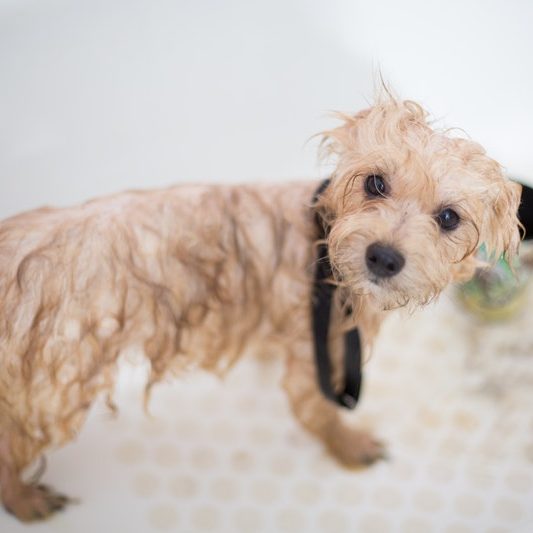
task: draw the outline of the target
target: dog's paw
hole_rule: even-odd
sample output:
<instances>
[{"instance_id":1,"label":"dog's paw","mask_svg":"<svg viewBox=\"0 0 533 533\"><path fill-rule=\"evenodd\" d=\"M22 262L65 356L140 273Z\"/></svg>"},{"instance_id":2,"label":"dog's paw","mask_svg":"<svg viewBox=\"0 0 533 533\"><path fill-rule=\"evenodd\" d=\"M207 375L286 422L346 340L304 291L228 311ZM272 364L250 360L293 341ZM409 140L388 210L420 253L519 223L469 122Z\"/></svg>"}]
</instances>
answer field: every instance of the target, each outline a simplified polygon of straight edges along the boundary
<instances>
[{"instance_id":1,"label":"dog's paw","mask_svg":"<svg viewBox=\"0 0 533 533\"><path fill-rule=\"evenodd\" d=\"M388 459L386 449L383 443L375 438L370 434L363 431L350 428L343 428L342 431L336 431L328 438L327 445L328 450L333 456L338 461L343 465L350 468L354 468L371 465L380 460Z\"/></svg>"},{"instance_id":2,"label":"dog's paw","mask_svg":"<svg viewBox=\"0 0 533 533\"><path fill-rule=\"evenodd\" d=\"M46 485L38 484L40 485L26 485L16 494L4 501L4 506L7 511L23 522L28 522L42 520L48 517L58 511L62 510L65 506L74 501L68 497L58 493Z\"/></svg>"}]
</instances>

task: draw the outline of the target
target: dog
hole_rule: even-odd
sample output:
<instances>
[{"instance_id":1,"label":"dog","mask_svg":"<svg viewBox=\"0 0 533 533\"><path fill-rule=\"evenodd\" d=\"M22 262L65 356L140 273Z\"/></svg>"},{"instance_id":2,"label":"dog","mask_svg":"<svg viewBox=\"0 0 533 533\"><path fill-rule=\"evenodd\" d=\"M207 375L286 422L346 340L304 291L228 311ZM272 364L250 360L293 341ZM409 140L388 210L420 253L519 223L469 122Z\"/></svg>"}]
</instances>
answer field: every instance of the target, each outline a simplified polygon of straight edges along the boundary
<instances>
[{"instance_id":1,"label":"dog","mask_svg":"<svg viewBox=\"0 0 533 533\"><path fill-rule=\"evenodd\" d=\"M12 217L0 223L0 487L3 506L23 522L41 519L64 507L70 500L45 485L21 481L21 472L48 448L64 444L76 436L96 395L108 394L110 405L119 354L130 346L142 347L151 367L145 394L166 375L201 369L224 375L245 349L258 353L283 355L287 363L283 384L296 417L342 464L351 467L373 463L386 455L382 443L371 435L346 423L339 407L323 395L317 383L310 313L314 271L317 260L317 216L324 226L334 294L329 339L335 387L340 384L343 334L356 325L367 355L388 311L401 307L417 308L435 299L449 283L469 279L480 265L475 252L483 242L493 258L516 254L520 238L517 214L521 187L505 178L499 163L488 157L481 145L432 128L427 112L415 102L386 97L356 115L339 115L341 126L323 133L322 151L336 161L330 180L313 203L319 181L266 185L183 185L160 190L123 192L67 209L42 208Z\"/></svg>"}]
</instances>

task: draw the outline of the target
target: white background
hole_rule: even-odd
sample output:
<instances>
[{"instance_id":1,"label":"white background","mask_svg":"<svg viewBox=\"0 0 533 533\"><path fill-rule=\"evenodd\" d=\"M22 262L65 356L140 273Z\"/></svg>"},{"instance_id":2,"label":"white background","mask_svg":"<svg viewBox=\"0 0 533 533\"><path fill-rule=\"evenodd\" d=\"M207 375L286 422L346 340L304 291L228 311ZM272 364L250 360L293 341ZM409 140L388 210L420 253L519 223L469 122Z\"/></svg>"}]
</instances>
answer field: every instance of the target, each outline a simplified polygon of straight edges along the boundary
<instances>
[{"instance_id":1,"label":"white background","mask_svg":"<svg viewBox=\"0 0 533 533\"><path fill-rule=\"evenodd\" d=\"M401 96L421 101L444 126L459 126L481 143L515 176L531 181L533 177L533 79L531 53L533 49L533 3L526 1L360 1L237 0L229 1L125 0L0 0L0 217L44 204L64 205L125 188L153 187L183 181L223 181L276 180L319 175L315 153L316 141L306 142L311 135L331 125L328 110L357 111L371 100L378 70Z\"/></svg>"}]
</instances>

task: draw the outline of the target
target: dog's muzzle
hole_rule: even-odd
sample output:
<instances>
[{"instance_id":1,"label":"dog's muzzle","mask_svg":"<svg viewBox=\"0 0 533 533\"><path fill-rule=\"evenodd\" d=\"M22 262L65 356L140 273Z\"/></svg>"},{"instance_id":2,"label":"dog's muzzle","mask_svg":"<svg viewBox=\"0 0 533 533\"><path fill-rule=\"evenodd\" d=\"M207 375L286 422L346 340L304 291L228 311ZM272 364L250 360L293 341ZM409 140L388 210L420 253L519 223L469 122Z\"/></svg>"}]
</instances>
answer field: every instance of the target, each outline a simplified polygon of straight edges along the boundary
<instances>
[{"instance_id":1,"label":"dog's muzzle","mask_svg":"<svg viewBox=\"0 0 533 533\"><path fill-rule=\"evenodd\" d=\"M366 253L366 264L370 272L380 278L386 278L391 277L399 273L402 269L405 263L405 259L402 254L391 246L384 245L376 242L368 246Z\"/></svg>"}]
</instances>

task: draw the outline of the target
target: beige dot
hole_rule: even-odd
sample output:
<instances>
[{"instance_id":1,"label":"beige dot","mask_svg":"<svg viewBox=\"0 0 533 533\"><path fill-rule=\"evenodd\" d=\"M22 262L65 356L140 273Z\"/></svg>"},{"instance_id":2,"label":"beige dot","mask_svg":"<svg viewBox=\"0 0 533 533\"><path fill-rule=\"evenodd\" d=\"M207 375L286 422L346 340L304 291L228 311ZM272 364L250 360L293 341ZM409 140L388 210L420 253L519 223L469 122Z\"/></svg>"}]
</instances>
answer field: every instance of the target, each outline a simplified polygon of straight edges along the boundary
<instances>
[{"instance_id":1,"label":"beige dot","mask_svg":"<svg viewBox=\"0 0 533 533\"><path fill-rule=\"evenodd\" d=\"M388 508L396 508L400 506L403 500L403 496L395 487L389 486L383 486L378 488L375 492L374 496L374 500L381 506Z\"/></svg>"},{"instance_id":2,"label":"beige dot","mask_svg":"<svg viewBox=\"0 0 533 533\"><path fill-rule=\"evenodd\" d=\"M271 420L279 420L277 421L287 420L287 418L291 413L287 402L283 399L279 400L272 398L268 406L268 410Z\"/></svg>"},{"instance_id":3,"label":"beige dot","mask_svg":"<svg viewBox=\"0 0 533 533\"><path fill-rule=\"evenodd\" d=\"M225 421L220 421L213 424L210 429L210 433L212 434L216 441L229 442L235 442L237 439L237 431L234 426Z\"/></svg>"},{"instance_id":4,"label":"beige dot","mask_svg":"<svg viewBox=\"0 0 533 533\"><path fill-rule=\"evenodd\" d=\"M210 414L215 412L219 410L220 404L220 397L216 395L212 394L203 395L199 398L198 403L199 407L204 410Z\"/></svg>"},{"instance_id":5,"label":"beige dot","mask_svg":"<svg viewBox=\"0 0 533 533\"><path fill-rule=\"evenodd\" d=\"M437 412L428 408L425 408L421 410L417 419L420 422L426 427L434 429L442 424L442 419L441 415Z\"/></svg>"},{"instance_id":6,"label":"beige dot","mask_svg":"<svg viewBox=\"0 0 533 533\"><path fill-rule=\"evenodd\" d=\"M403 533L429 533L433 531L433 527L431 523L421 518L416 516L412 516L407 518L403 523L400 531Z\"/></svg>"},{"instance_id":7,"label":"beige dot","mask_svg":"<svg viewBox=\"0 0 533 533\"><path fill-rule=\"evenodd\" d=\"M519 520L522 516L523 513L521 505L516 501L508 498L503 498L496 501L493 506L493 510L496 515L505 520L511 520L509 521Z\"/></svg>"},{"instance_id":8,"label":"beige dot","mask_svg":"<svg viewBox=\"0 0 533 533\"><path fill-rule=\"evenodd\" d=\"M286 435L287 445L292 449L308 450L310 441L308 436L302 431L289 430Z\"/></svg>"},{"instance_id":9,"label":"beige dot","mask_svg":"<svg viewBox=\"0 0 533 533\"><path fill-rule=\"evenodd\" d=\"M413 498L414 502L418 509L427 512L432 513L438 510L442 505L442 497L435 491L431 489L422 489L415 493Z\"/></svg>"},{"instance_id":10,"label":"beige dot","mask_svg":"<svg viewBox=\"0 0 533 533\"><path fill-rule=\"evenodd\" d=\"M513 417L507 416L509 417L501 417L496 420L493 426L493 434L500 435L513 433L517 426L517 419Z\"/></svg>"},{"instance_id":11,"label":"beige dot","mask_svg":"<svg viewBox=\"0 0 533 533\"><path fill-rule=\"evenodd\" d=\"M236 407L239 413L246 414L254 413L258 408L258 398L256 393L244 393L237 398L235 402Z\"/></svg>"},{"instance_id":12,"label":"beige dot","mask_svg":"<svg viewBox=\"0 0 533 533\"><path fill-rule=\"evenodd\" d=\"M140 430L143 437L147 436L150 437L160 437L165 433L166 429L166 424L161 419L153 418L147 418L142 421L140 425Z\"/></svg>"},{"instance_id":13,"label":"beige dot","mask_svg":"<svg viewBox=\"0 0 533 533\"><path fill-rule=\"evenodd\" d=\"M364 497L365 492L364 491L359 483L347 481L343 481L335 484L334 493L334 497L336 502L350 506L356 505L360 504Z\"/></svg>"},{"instance_id":14,"label":"beige dot","mask_svg":"<svg viewBox=\"0 0 533 533\"><path fill-rule=\"evenodd\" d=\"M481 511L483 507L483 503L477 496L470 494L462 494L456 498L455 503L455 507L458 513L465 517L473 517L478 516Z\"/></svg>"},{"instance_id":15,"label":"beige dot","mask_svg":"<svg viewBox=\"0 0 533 533\"><path fill-rule=\"evenodd\" d=\"M143 447L139 442L135 441L128 441L120 445L116 450L116 457L121 463L130 465L137 464L145 457L145 451Z\"/></svg>"},{"instance_id":16,"label":"beige dot","mask_svg":"<svg viewBox=\"0 0 533 533\"><path fill-rule=\"evenodd\" d=\"M238 485L233 479L225 477L221 477L214 480L211 486L211 491L214 497L219 500L223 501L227 501L234 500L238 493Z\"/></svg>"},{"instance_id":17,"label":"beige dot","mask_svg":"<svg viewBox=\"0 0 533 533\"><path fill-rule=\"evenodd\" d=\"M448 316L443 316L439 318L443 324L450 327L445 329L448 331L452 331L456 325L457 325L455 320L454 317Z\"/></svg>"},{"instance_id":18,"label":"beige dot","mask_svg":"<svg viewBox=\"0 0 533 533\"><path fill-rule=\"evenodd\" d=\"M478 453L483 457L492 461L497 460L501 460L505 458L505 451L504 444L503 440L496 439L492 437L490 437L479 445L478 449Z\"/></svg>"},{"instance_id":19,"label":"beige dot","mask_svg":"<svg viewBox=\"0 0 533 533\"><path fill-rule=\"evenodd\" d=\"M230 459L231 466L236 470L241 471L247 471L251 469L254 463L254 459L250 452L243 450L237 450L231 454Z\"/></svg>"},{"instance_id":20,"label":"beige dot","mask_svg":"<svg viewBox=\"0 0 533 533\"><path fill-rule=\"evenodd\" d=\"M358 525L357 533L386 533L390 530L390 526L389 522L386 517L382 514L374 513L369 513L361 518Z\"/></svg>"},{"instance_id":21,"label":"beige dot","mask_svg":"<svg viewBox=\"0 0 533 533\"><path fill-rule=\"evenodd\" d=\"M427 471L432 480L438 483L445 483L449 482L453 479L454 475L452 467L450 465L443 463L435 463L428 465Z\"/></svg>"},{"instance_id":22,"label":"beige dot","mask_svg":"<svg viewBox=\"0 0 533 533\"><path fill-rule=\"evenodd\" d=\"M528 473L520 471L512 471L506 478L506 482L509 487L513 490L517 492L522 492L527 491L532 488L533 482L532 477Z\"/></svg>"},{"instance_id":23,"label":"beige dot","mask_svg":"<svg viewBox=\"0 0 533 533\"><path fill-rule=\"evenodd\" d=\"M476 488L483 489L487 488L494 483L494 476L486 467L481 464L476 465L471 465L465 469L465 476L468 483L472 486Z\"/></svg>"},{"instance_id":24,"label":"beige dot","mask_svg":"<svg viewBox=\"0 0 533 533\"><path fill-rule=\"evenodd\" d=\"M459 411L455 413L453 419L453 423L459 430L464 431L471 431L476 429L479 425L479 420L472 413L465 411Z\"/></svg>"},{"instance_id":25,"label":"beige dot","mask_svg":"<svg viewBox=\"0 0 533 533\"><path fill-rule=\"evenodd\" d=\"M262 445L268 445L272 443L274 439L274 434L270 428L262 426L255 426L250 431L250 435L251 439L255 444Z\"/></svg>"},{"instance_id":26,"label":"beige dot","mask_svg":"<svg viewBox=\"0 0 533 533\"><path fill-rule=\"evenodd\" d=\"M396 375L396 371L403 369L403 361L393 353L389 353L380 360L384 363L381 368L384 372L388 372ZM381 354L384 355L386 354Z\"/></svg>"},{"instance_id":27,"label":"beige dot","mask_svg":"<svg viewBox=\"0 0 533 533\"><path fill-rule=\"evenodd\" d=\"M257 509L253 508L243 508L236 510L233 516L233 521L237 531L245 533L246 532L254 533L260 529L262 525L263 519L261 513Z\"/></svg>"},{"instance_id":28,"label":"beige dot","mask_svg":"<svg viewBox=\"0 0 533 533\"><path fill-rule=\"evenodd\" d=\"M343 533L349 531L349 522L344 512L332 509L324 511L319 515L318 520L319 525L321 533Z\"/></svg>"},{"instance_id":29,"label":"beige dot","mask_svg":"<svg viewBox=\"0 0 533 533\"><path fill-rule=\"evenodd\" d=\"M281 510L278 514L277 519L277 523L281 531L294 532L305 531L307 519L305 514L301 511L295 508L287 508Z\"/></svg>"},{"instance_id":30,"label":"beige dot","mask_svg":"<svg viewBox=\"0 0 533 533\"><path fill-rule=\"evenodd\" d=\"M202 506L192 511L191 516L191 521L196 527L198 531L211 530L215 529L219 522L219 512L215 507L211 506Z\"/></svg>"},{"instance_id":31,"label":"beige dot","mask_svg":"<svg viewBox=\"0 0 533 533\"><path fill-rule=\"evenodd\" d=\"M106 426L106 431L112 432L118 435L124 435L131 430L134 429L134 424L130 418L120 410L120 416L116 417L113 415L105 418L101 418L99 422Z\"/></svg>"},{"instance_id":32,"label":"beige dot","mask_svg":"<svg viewBox=\"0 0 533 533\"><path fill-rule=\"evenodd\" d=\"M291 494L296 501L305 504L313 504L317 502L320 498L321 490L319 485L313 481L302 481L295 484L292 490Z\"/></svg>"},{"instance_id":33,"label":"beige dot","mask_svg":"<svg viewBox=\"0 0 533 533\"><path fill-rule=\"evenodd\" d=\"M465 450L465 445L463 441L458 438L454 435L446 437L441 443L439 450L444 455L454 457L459 455Z\"/></svg>"},{"instance_id":34,"label":"beige dot","mask_svg":"<svg viewBox=\"0 0 533 533\"><path fill-rule=\"evenodd\" d=\"M178 463L179 459L179 453L175 445L169 444L163 444L156 449L155 455L155 459L157 463L161 466L166 467L173 467Z\"/></svg>"},{"instance_id":35,"label":"beige dot","mask_svg":"<svg viewBox=\"0 0 533 533\"><path fill-rule=\"evenodd\" d=\"M444 339L435 337L428 340L427 343L432 352L437 353L446 353L448 349L448 341Z\"/></svg>"},{"instance_id":36,"label":"beige dot","mask_svg":"<svg viewBox=\"0 0 533 533\"><path fill-rule=\"evenodd\" d=\"M286 454L277 454L272 457L270 464L272 473L284 476L294 471L295 467L293 459L290 455Z\"/></svg>"},{"instance_id":37,"label":"beige dot","mask_svg":"<svg viewBox=\"0 0 533 533\"><path fill-rule=\"evenodd\" d=\"M407 445L415 448L424 449L426 445L427 440L424 433L418 428L411 427L405 430L401 436L402 441Z\"/></svg>"},{"instance_id":38,"label":"beige dot","mask_svg":"<svg viewBox=\"0 0 533 533\"><path fill-rule=\"evenodd\" d=\"M278 499L281 492L281 488L279 484L269 479L261 479L253 482L251 489L251 493L253 498L258 502L256 503L265 504L271 503Z\"/></svg>"},{"instance_id":39,"label":"beige dot","mask_svg":"<svg viewBox=\"0 0 533 533\"><path fill-rule=\"evenodd\" d=\"M533 462L533 443L531 443L527 445L525 449L525 454L528 460L532 462Z\"/></svg>"},{"instance_id":40,"label":"beige dot","mask_svg":"<svg viewBox=\"0 0 533 533\"><path fill-rule=\"evenodd\" d=\"M147 473L140 473L135 476L132 482L132 486L134 491L138 496L147 497L152 496L157 490L159 486L159 480L153 474Z\"/></svg>"},{"instance_id":41,"label":"beige dot","mask_svg":"<svg viewBox=\"0 0 533 533\"><path fill-rule=\"evenodd\" d=\"M407 481L412 479L416 471L415 467L411 464L406 462L396 461L391 465L390 470L394 478L403 481Z\"/></svg>"},{"instance_id":42,"label":"beige dot","mask_svg":"<svg viewBox=\"0 0 533 533\"><path fill-rule=\"evenodd\" d=\"M191 455L191 463L196 467L203 470L207 470L213 468L216 463L216 457L214 451L209 448L198 448L193 451Z\"/></svg>"},{"instance_id":43,"label":"beige dot","mask_svg":"<svg viewBox=\"0 0 533 533\"><path fill-rule=\"evenodd\" d=\"M433 382L435 377L438 379L439 377L436 367L424 360L425 361L421 361L415 362L413 375L425 376L426 381L433 380ZM409 377L412 378L412 376Z\"/></svg>"},{"instance_id":44,"label":"beige dot","mask_svg":"<svg viewBox=\"0 0 533 533\"><path fill-rule=\"evenodd\" d=\"M154 528L163 530L167 530L174 527L177 523L178 517L177 513L174 507L169 505L160 505L153 508L149 511L149 519L150 523Z\"/></svg>"},{"instance_id":45,"label":"beige dot","mask_svg":"<svg viewBox=\"0 0 533 533\"><path fill-rule=\"evenodd\" d=\"M332 475L339 471L339 464L333 460L333 458L328 454L324 453L318 457L314 457L310 466L310 472L316 477L322 479L328 477ZM279 474L283 476L283 468L279 468Z\"/></svg>"},{"instance_id":46,"label":"beige dot","mask_svg":"<svg viewBox=\"0 0 533 533\"><path fill-rule=\"evenodd\" d=\"M444 529L444 533L474 533L474 532L470 527L465 524L457 522L458 523L453 523L448 526Z\"/></svg>"},{"instance_id":47,"label":"beige dot","mask_svg":"<svg viewBox=\"0 0 533 533\"><path fill-rule=\"evenodd\" d=\"M178 498L188 498L192 497L196 494L198 490L197 481L192 477L185 475L179 475L171 479L169 483L169 489L172 494Z\"/></svg>"},{"instance_id":48,"label":"beige dot","mask_svg":"<svg viewBox=\"0 0 533 533\"><path fill-rule=\"evenodd\" d=\"M386 395L390 393L390 384L387 380L371 379L373 380L368 380L365 386L365 390L367 395L376 396L381 396L385 397Z\"/></svg>"},{"instance_id":49,"label":"beige dot","mask_svg":"<svg viewBox=\"0 0 533 533\"><path fill-rule=\"evenodd\" d=\"M201 427L196 420L187 418L179 419L176 425L176 429L178 433L181 438L193 437L197 436L201 434Z\"/></svg>"}]
</instances>

